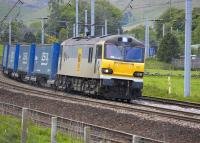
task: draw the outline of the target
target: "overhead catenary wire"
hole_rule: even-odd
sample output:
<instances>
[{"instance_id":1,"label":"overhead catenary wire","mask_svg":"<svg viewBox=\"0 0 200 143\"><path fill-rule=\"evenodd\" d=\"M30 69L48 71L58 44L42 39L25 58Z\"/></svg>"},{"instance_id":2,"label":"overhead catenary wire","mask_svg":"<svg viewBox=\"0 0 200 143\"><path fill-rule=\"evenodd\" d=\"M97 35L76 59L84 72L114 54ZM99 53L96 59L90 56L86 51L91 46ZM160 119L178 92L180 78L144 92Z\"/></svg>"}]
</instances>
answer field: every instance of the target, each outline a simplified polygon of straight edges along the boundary
<instances>
[{"instance_id":1,"label":"overhead catenary wire","mask_svg":"<svg viewBox=\"0 0 200 143\"><path fill-rule=\"evenodd\" d=\"M171 2L167 1L169 2L155 4L150 5L148 4L144 4L143 6L139 5L134 5L136 6L131 5L131 7L130 6L129 4L127 8L129 8L129 7L132 9L141 9L154 7L163 6L161 7L171 4L171 5L174 4L183 3L186 1L182 0L181 1L177 1Z\"/></svg>"},{"instance_id":2,"label":"overhead catenary wire","mask_svg":"<svg viewBox=\"0 0 200 143\"><path fill-rule=\"evenodd\" d=\"M8 17L15 7L19 4L23 4L25 3L20 0L18 0L8 12L2 19L0 22L0 25L4 24L3 23Z\"/></svg>"}]
</instances>

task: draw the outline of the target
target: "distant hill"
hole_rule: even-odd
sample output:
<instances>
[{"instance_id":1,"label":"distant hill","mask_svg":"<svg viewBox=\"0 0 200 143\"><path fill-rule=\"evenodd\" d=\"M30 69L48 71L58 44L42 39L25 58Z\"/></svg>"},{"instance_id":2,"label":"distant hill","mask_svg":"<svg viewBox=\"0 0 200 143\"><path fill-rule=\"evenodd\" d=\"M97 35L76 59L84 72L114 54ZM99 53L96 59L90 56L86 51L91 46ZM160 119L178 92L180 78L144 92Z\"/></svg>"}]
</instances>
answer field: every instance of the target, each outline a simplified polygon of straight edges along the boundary
<instances>
[{"instance_id":1,"label":"distant hill","mask_svg":"<svg viewBox=\"0 0 200 143\"><path fill-rule=\"evenodd\" d=\"M124 19L124 21L127 20L127 24L123 27L129 29L135 25L142 24L144 23L146 17L148 17L152 19L159 17L164 11L170 7L170 0L133 0L132 5L132 10L129 6L124 12L125 15L126 13L127 19ZM48 14L48 1L50 0L21 0L25 3L21 6L20 16L18 16L25 20L25 23L31 23L34 18L43 17L47 16ZM17 0L0 0L0 18L4 16ZM130 3L131 0L109 0L111 3L122 10L124 10L126 6ZM181 8L185 8L185 0L171 0L171 6L174 7ZM193 3L193 7L200 7L200 0L192 0ZM20 9L16 9L14 13L12 14L14 18L16 16L19 10ZM66 2L67 0L63 1Z\"/></svg>"},{"instance_id":2,"label":"distant hill","mask_svg":"<svg viewBox=\"0 0 200 143\"><path fill-rule=\"evenodd\" d=\"M34 19L35 21L35 18L44 17L46 17L48 14L48 0L21 0L25 3L24 4L20 6L20 5L17 6L10 15L10 17L16 19L14 18L19 18L24 20L26 24L32 23ZM1 19L5 16L15 3L18 0L0 0L0 19Z\"/></svg>"},{"instance_id":3,"label":"distant hill","mask_svg":"<svg viewBox=\"0 0 200 143\"><path fill-rule=\"evenodd\" d=\"M146 16L147 17L150 19L158 18L163 12L169 8L170 8L170 0L133 0L132 5L132 10L129 6L124 13L127 13L128 17L128 24L125 26L124 27L125 29L129 29L134 26L132 25L144 24ZM129 4L131 0L109 0L111 3L122 10L124 10L127 5ZM181 8L181 9L185 8L185 0L171 0L171 5L172 7ZM193 7L200 7L200 0L192 0Z\"/></svg>"}]
</instances>

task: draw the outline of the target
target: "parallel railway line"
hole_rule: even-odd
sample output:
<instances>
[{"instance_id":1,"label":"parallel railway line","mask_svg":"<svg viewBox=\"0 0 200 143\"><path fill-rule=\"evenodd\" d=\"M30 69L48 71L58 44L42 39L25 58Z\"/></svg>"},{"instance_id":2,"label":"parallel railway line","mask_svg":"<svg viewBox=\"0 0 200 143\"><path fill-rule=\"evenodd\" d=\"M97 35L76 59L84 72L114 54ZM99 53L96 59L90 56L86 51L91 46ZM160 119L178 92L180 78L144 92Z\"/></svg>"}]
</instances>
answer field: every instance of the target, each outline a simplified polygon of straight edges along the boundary
<instances>
[{"instance_id":1,"label":"parallel railway line","mask_svg":"<svg viewBox=\"0 0 200 143\"><path fill-rule=\"evenodd\" d=\"M146 101L151 101L163 104L171 105L175 105L177 106L189 108L200 109L200 104L198 103L187 102L183 101L179 101L171 99L165 99L156 97L152 97L144 96L139 99Z\"/></svg>"}]
</instances>

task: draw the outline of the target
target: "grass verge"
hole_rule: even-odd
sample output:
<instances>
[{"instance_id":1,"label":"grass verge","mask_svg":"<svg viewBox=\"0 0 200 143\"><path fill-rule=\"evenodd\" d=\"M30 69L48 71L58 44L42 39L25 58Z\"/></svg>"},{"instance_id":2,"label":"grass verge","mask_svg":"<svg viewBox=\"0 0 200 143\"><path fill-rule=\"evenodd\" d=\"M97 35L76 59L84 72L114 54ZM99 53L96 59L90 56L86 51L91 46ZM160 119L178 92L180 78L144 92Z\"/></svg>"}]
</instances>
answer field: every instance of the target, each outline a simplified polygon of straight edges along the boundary
<instances>
[{"instance_id":1,"label":"grass verge","mask_svg":"<svg viewBox=\"0 0 200 143\"><path fill-rule=\"evenodd\" d=\"M198 78L191 78L191 96L189 97L184 97L184 78L182 77L171 77L172 90L172 94L168 94L168 77L150 76L145 76L144 79L144 84L143 95L147 96L158 97L162 98L173 99L181 101L187 101L196 102L200 103L200 93L199 95L200 79Z\"/></svg>"},{"instance_id":2,"label":"grass verge","mask_svg":"<svg viewBox=\"0 0 200 143\"><path fill-rule=\"evenodd\" d=\"M20 143L21 135L21 125L20 120L17 119L10 116L4 116L0 115L0 142L3 143ZM48 128L44 128L34 125L36 124L30 123L28 127L28 134L27 143L48 143L50 142L51 130ZM57 143L72 143L70 142L77 143L83 143L83 141L79 138L72 137L67 134L61 133L63 132L58 132L56 137L57 139Z\"/></svg>"}]
</instances>

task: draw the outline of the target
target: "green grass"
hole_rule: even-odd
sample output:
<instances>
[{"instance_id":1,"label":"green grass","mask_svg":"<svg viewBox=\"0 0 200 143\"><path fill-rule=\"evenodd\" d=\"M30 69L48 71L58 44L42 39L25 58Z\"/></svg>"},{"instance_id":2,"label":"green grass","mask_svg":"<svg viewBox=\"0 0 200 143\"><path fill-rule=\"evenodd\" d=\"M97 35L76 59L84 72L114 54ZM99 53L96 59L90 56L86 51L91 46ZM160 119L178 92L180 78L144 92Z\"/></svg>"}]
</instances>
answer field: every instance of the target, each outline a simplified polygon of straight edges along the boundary
<instances>
[{"instance_id":1,"label":"green grass","mask_svg":"<svg viewBox=\"0 0 200 143\"><path fill-rule=\"evenodd\" d=\"M0 142L3 143L20 143L21 135L21 124L19 119L13 118L9 116L4 116L0 115ZM48 143L50 142L51 130L48 128L44 128L34 125L36 124L30 123L28 127L28 132L27 143ZM68 135L61 132L58 132L56 137L57 139L57 143L72 143L70 142L77 143L82 143L83 141L79 138L71 137Z\"/></svg>"},{"instance_id":2,"label":"green grass","mask_svg":"<svg viewBox=\"0 0 200 143\"><path fill-rule=\"evenodd\" d=\"M172 64L159 61L157 59L153 58L148 58L150 59L146 59L145 64L145 72L151 73L152 74L159 73L163 75L163 74L168 75L166 74L179 75L184 75L184 70L175 70ZM200 71L191 71L192 76L193 75L198 75L196 74L200 75Z\"/></svg>"},{"instance_id":3,"label":"green grass","mask_svg":"<svg viewBox=\"0 0 200 143\"><path fill-rule=\"evenodd\" d=\"M183 101L199 102L200 104L200 95L199 91L200 83L200 78L196 77L192 77L191 80L191 96L186 98L185 96L184 98L184 77L178 76L179 77L172 76L171 78L172 90L172 94L169 95L168 92L168 76L144 76L144 84L143 95L148 96L158 97L162 98L173 99ZM166 63L158 61L155 59L147 59L145 63L145 72L149 72L151 74L160 73L158 74L165 75L169 74L176 75L184 75L184 71L182 70L175 70L173 69L171 64ZM191 71L191 75L200 75L200 71L196 70L198 71Z\"/></svg>"},{"instance_id":4,"label":"green grass","mask_svg":"<svg viewBox=\"0 0 200 143\"><path fill-rule=\"evenodd\" d=\"M154 58L149 58L145 60L145 69L157 69L168 70L172 69L172 65L171 64L159 61Z\"/></svg>"},{"instance_id":5,"label":"green grass","mask_svg":"<svg viewBox=\"0 0 200 143\"><path fill-rule=\"evenodd\" d=\"M186 98L185 96L184 98L184 78L182 77L171 77L172 90L172 94L168 94L168 86L169 88L168 81L168 77L149 76L145 76L144 79L144 84L143 95L147 96L158 97L162 98L173 99L181 101L185 101L198 102L200 103L200 95L199 91L200 83L200 79L198 78L192 78L191 81L191 96Z\"/></svg>"}]
</instances>

